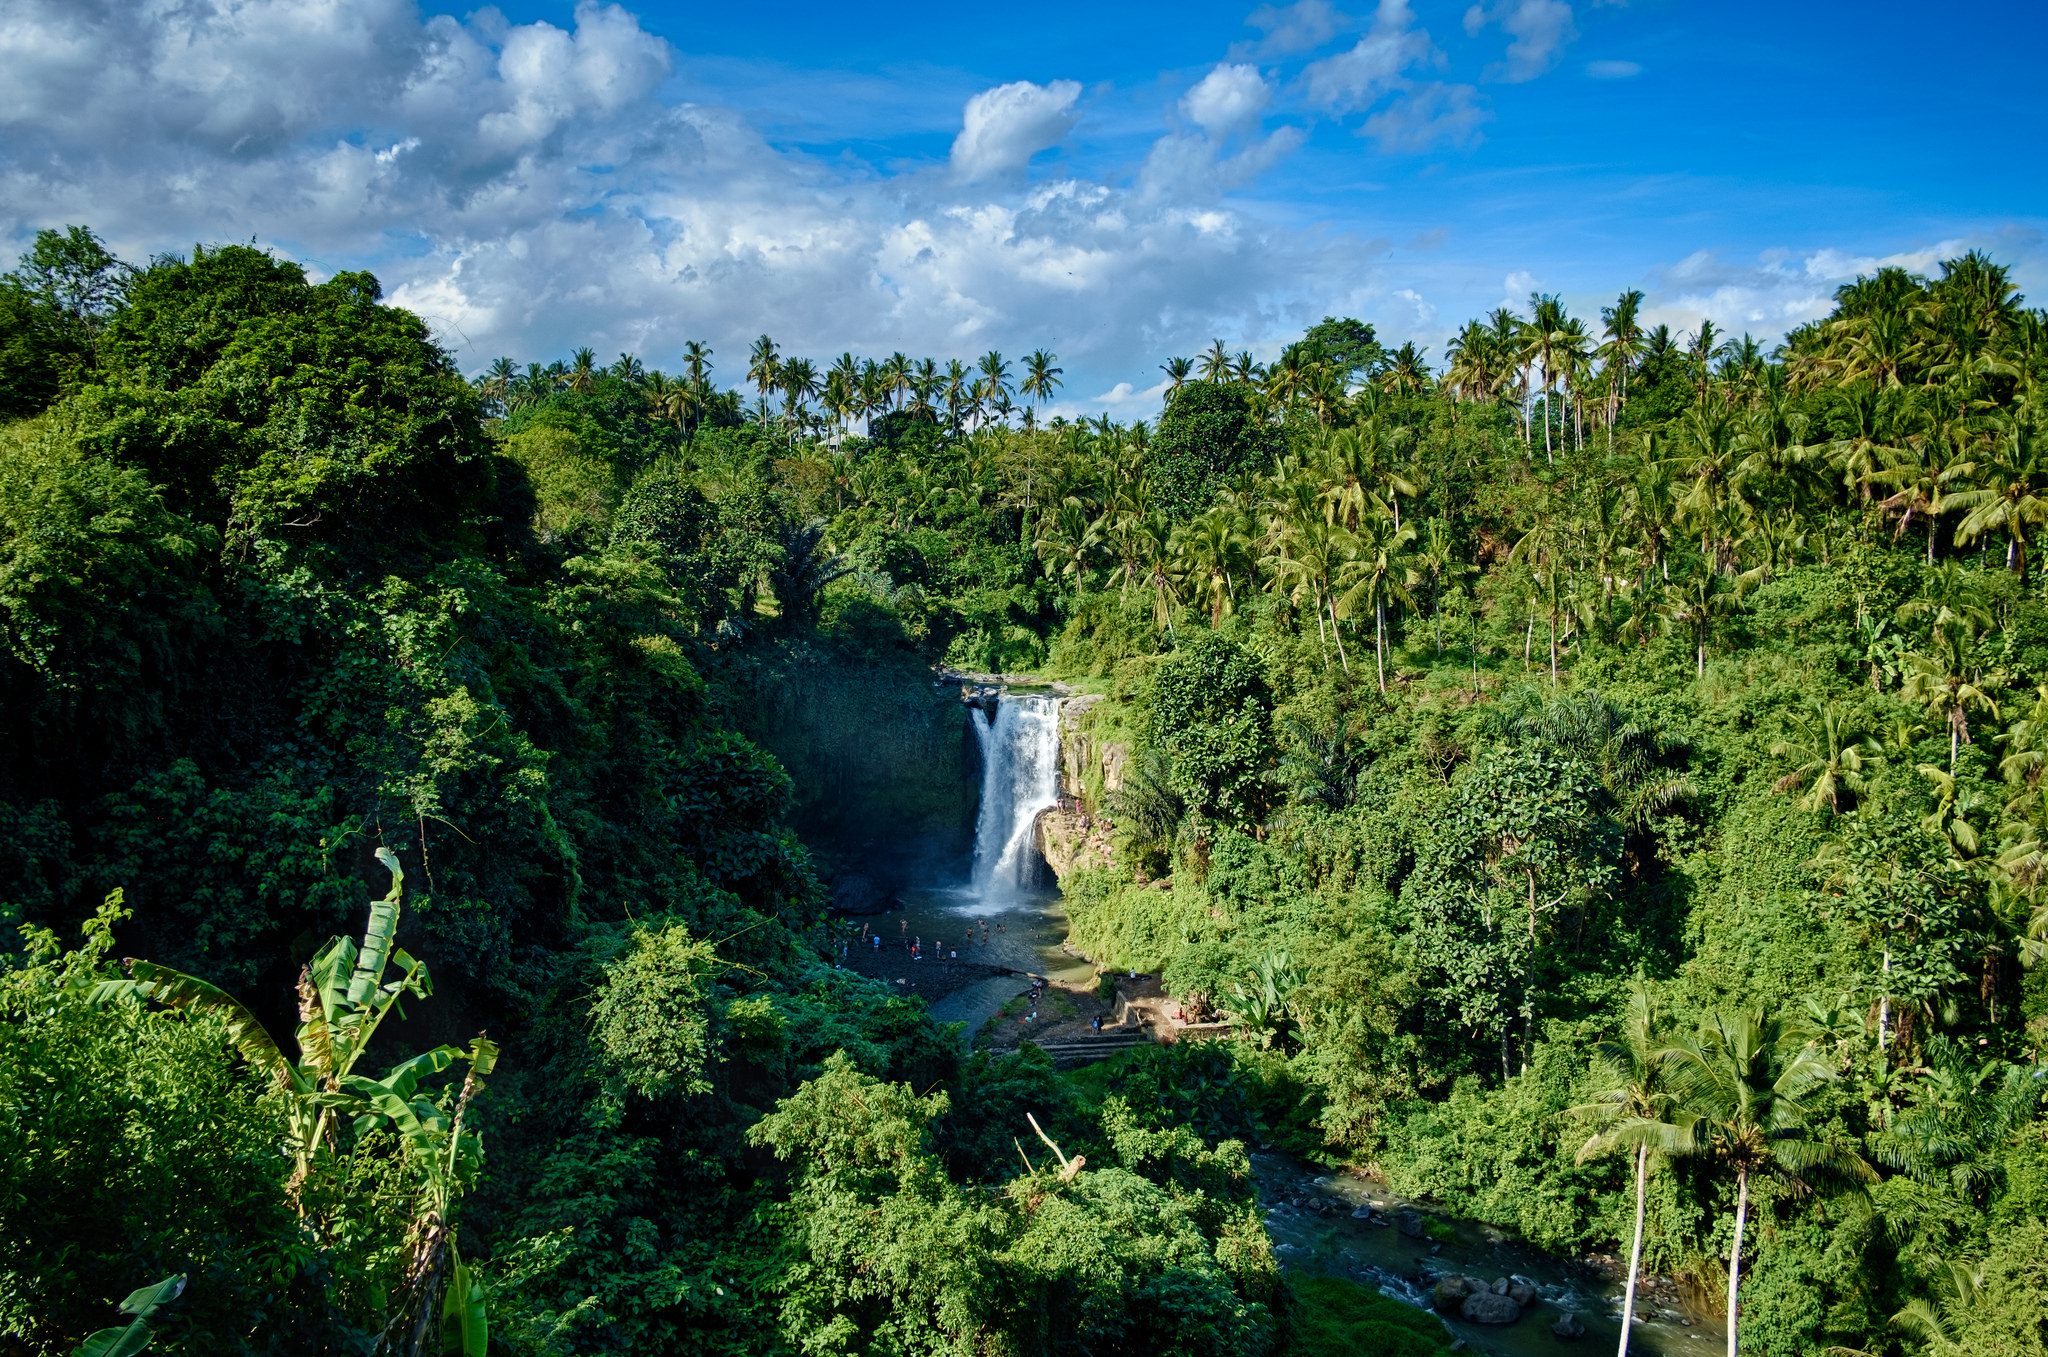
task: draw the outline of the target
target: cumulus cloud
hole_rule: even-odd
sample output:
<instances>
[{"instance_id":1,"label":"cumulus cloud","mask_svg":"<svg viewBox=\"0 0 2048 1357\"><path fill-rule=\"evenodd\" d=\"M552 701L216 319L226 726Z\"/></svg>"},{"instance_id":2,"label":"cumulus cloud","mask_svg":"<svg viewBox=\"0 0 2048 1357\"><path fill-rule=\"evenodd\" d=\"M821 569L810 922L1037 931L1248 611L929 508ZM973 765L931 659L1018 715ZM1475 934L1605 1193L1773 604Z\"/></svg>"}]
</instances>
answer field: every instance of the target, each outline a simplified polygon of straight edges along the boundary
<instances>
[{"instance_id":1,"label":"cumulus cloud","mask_svg":"<svg viewBox=\"0 0 2048 1357\"><path fill-rule=\"evenodd\" d=\"M1442 59L1425 30L1414 27L1414 17L1405 0L1381 0L1368 33L1351 50L1310 64L1302 75L1308 99L1338 114L1368 108L1388 94L1407 86L1406 72L1418 66L1441 64Z\"/></svg>"},{"instance_id":2,"label":"cumulus cloud","mask_svg":"<svg viewBox=\"0 0 2048 1357\"><path fill-rule=\"evenodd\" d=\"M1184 115L1215 137L1226 136L1258 118L1271 100L1271 88L1255 67L1249 64L1219 64L1184 95L1180 106Z\"/></svg>"},{"instance_id":3,"label":"cumulus cloud","mask_svg":"<svg viewBox=\"0 0 2048 1357\"><path fill-rule=\"evenodd\" d=\"M1512 39L1502 61L1486 68L1483 79L1515 84L1533 79L1554 67L1566 46L1578 37L1571 8L1564 0L1505 0L1490 10L1476 3L1464 15L1463 26L1468 35L1475 36L1491 23L1498 22Z\"/></svg>"},{"instance_id":4,"label":"cumulus cloud","mask_svg":"<svg viewBox=\"0 0 2048 1357\"><path fill-rule=\"evenodd\" d=\"M968 182L1021 170L1033 156L1065 139L1076 121L1074 106L1082 90L1078 82L1058 79L1043 86L1026 81L1008 83L977 94L966 103L962 129L952 145L951 162L958 176Z\"/></svg>"},{"instance_id":5,"label":"cumulus cloud","mask_svg":"<svg viewBox=\"0 0 2048 1357\"><path fill-rule=\"evenodd\" d=\"M1316 50L1329 42L1351 21L1325 0L1300 0L1283 8L1264 4L1247 17L1246 24L1263 32L1263 40L1254 44L1241 44L1233 50L1233 56L1285 56Z\"/></svg>"},{"instance_id":6,"label":"cumulus cloud","mask_svg":"<svg viewBox=\"0 0 2048 1357\"><path fill-rule=\"evenodd\" d=\"M1432 83L1413 89L1365 120L1361 131L1377 140L1384 151L1414 153L1442 146L1469 146L1478 140L1481 126L1494 115L1478 103L1472 86Z\"/></svg>"},{"instance_id":7,"label":"cumulus cloud","mask_svg":"<svg viewBox=\"0 0 2048 1357\"><path fill-rule=\"evenodd\" d=\"M951 154L944 162L883 168L776 148L733 109L675 100L676 53L625 9L584 0L567 26L511 23L487 8L464 19L421 15L409 0L7 0L0 54L0 233L20 242L37 227L87 221L129 259L202 241L259 239L321 274L372 267L395 302L420 311L472 372L500 354L542 360L581 343L671 366L684 339L710 340L728 381L749 338L767 330L794 353L905 351L938 356L1047 346L1059 352L1077 390L1108 391L1135 375L1129 410L1144 406L1161 356L1197 348L1212 334L1287 335L1314 321L1345 288L1375 276L1383 242L1274 228L1219 197L1299 144L1299 128L1256 133L1271 93L1255 73L1224 65L1187 93L1188 132L1171 133L1133 185L1068 177L1030 183L1026 162L1071 129L1081 88L1071 82L1004 85L968 100Z\"/></svg>"}]
</instances>

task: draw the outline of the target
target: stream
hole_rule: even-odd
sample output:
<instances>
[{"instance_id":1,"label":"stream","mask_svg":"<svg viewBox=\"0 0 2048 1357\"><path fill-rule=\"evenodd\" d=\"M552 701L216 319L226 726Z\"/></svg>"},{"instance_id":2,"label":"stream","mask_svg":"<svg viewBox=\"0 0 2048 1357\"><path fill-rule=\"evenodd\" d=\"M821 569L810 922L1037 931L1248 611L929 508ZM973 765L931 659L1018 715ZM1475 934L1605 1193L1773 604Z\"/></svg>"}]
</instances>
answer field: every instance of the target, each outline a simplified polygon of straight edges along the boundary
<instances>
[{"instance_id":1,"label":"stream","mask_svg":"<svg viewBox=\"0 0 2048 1357\"><path fill-rule=\"evenodd\" d=\"M1059 698L1038 690L1005 690L989 710L973 709L968 716L982 754L982 781L971 877L965 884L931 884L901 891L891 912L867 919L857 969L911 993L924 992L935 1020L964 1023L970 1037L1036 974L1079 991L1094 986L1095 967L1066 949L1067 920L1056 884L1036 848L1035 821L1059 797ZM1622 1290L1478 1222L1446 1220L1419 1206L1424 1219L1456 1236L1442 1241L1405 1235L1393 1220L1410 1205L1380 1183L1352 1173L1326 1174L1276 1151L1253 1155L1253 1168L1277 1258L1289 1270L1344 1276L1418 1308L1431 1309L1430 1285L1442 1274L1517 1278L1535 1287L1540 1298L1512 1325L1479 1325L1447 1317L1446 1326L1473 1351L1508 1357L1616 1349ZM1725 1344L1714 1318L1686 1311L1669 1288L1638 1294L1638 1319L1629 1350L1641 1357L1707 1357ZM1573 1343L1556 1338L1550 1326L1566 1314L1576 1314L1586 1333Z\"/></svg>"}]
</instances>

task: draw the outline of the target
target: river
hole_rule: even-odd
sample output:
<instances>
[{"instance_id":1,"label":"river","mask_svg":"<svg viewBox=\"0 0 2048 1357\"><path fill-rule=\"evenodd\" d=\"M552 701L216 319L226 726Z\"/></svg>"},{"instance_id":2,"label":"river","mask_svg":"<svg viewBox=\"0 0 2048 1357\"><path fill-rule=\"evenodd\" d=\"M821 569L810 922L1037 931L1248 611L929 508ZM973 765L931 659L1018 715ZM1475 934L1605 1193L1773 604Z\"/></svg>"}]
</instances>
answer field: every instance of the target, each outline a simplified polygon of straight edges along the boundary
<instances>
[{"instance_id":1,"label":"river","mask_svg":"<svg viewBox=\"0 0 2048 1357\"><path fill-rule=\"evenodd\" d=\"M896 910L865 922L883 945L863 948L860 970L928 997L936 1020L965 1023L969 1036L1028 985L1027 976L1042 976L1078 991L1094 988L1095 966L1066 949L1067 923L1057 888L1036 848L1035 821L1059 797L1059 699L1041 691L1005 691L993 709L970 712L983 763L972 873L965 883L928 885L901 891ZM1447 1318L1446 1325L1476 1352L1512 1357L1557 1353L1565 1346L1550 1327L1567 1312L1577 1316L1586 1334L1572 1346L1595 1352L1614 1350L1618 1341L1620 1289L1480 1223L1427 1216L1446 1240L1410 1237L1388 1221L1411 1205L1376 1181L1351 1173L1328 1174L1277 1152L1262 1150L1252 1158L1268 1229L1281 1263L1291 1270L1346 1276L1404 1302L1429 1309L1429 1285L1438 1274L1521 1278L1536 1288L1540 1298L1512 1325L1478 1325ZM1668 1288L1639 1298L1637 1327L1629 1349L1640 1357L1704 1357L1724 1346L1719 1325L1706 1315L1687 1311ZM911 957L912 941L920 942L921 960Z\"/></svg>"}]
</instances>

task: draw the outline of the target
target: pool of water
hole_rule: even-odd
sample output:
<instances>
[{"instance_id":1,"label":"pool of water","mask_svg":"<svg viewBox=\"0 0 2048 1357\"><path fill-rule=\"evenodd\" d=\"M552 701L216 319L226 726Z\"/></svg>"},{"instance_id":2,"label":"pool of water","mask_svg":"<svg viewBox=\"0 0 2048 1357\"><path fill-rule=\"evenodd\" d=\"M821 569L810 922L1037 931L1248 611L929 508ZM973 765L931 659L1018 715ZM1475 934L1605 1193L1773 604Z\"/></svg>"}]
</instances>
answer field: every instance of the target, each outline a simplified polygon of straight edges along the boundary
<instances>
[{"instance_id":1,"label":"pool of water","mask_svg":"<svg viewBox=\"0 0 2048 1357\"><path fill-rule=\"evenodd\" d=\"M885 946L903 937L922 938L928 956L956 950L963 959L1080 985L1092 984L1095 967L1063 949L1068 923L1056 890L1028 891L992 902L969 887L931 887L904 890L898 910L864 920L884 936ZM930 1008L937 1021L966 1023L969 1037L1004 1004L1029 985L1023 975L1000 976L940 998Z\"/></svg>"}]
</instances>

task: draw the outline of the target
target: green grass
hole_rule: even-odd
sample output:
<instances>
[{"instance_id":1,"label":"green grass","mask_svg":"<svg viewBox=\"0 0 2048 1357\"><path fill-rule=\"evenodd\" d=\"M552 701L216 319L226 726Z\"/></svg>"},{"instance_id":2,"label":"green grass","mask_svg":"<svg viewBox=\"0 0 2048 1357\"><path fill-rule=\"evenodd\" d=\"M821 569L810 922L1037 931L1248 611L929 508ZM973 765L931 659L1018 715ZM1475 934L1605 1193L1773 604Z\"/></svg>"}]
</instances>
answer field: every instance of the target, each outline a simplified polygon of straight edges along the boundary
<instances>
[{"instance_id":1,"label":"green grass","mask_svg":"<svg viewBox=\"0 0 2048 1357\"><path fill-rule=\"evenodd\" d=\"M1431 1357L1449 1351L1451 1338L1437 1318L1343 1278L1322 1276L1290 1279L1295 1302L1291 1315L1292 1340L1286 1350L1294 1357Z\"/></svg>"}]
</instances>

